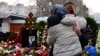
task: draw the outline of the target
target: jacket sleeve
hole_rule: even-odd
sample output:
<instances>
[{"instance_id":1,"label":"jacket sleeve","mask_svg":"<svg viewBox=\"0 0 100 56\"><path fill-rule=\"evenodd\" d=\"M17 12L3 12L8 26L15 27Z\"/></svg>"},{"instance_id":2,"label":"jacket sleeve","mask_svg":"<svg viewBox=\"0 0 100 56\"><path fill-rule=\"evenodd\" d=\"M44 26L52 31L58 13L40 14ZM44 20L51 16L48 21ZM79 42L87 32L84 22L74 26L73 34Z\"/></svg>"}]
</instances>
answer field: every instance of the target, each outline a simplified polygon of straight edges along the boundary
<instances>
[{"instance_id":1,"label":"jacket sleeve","mask_svg":"<svg viewBox=\"0 0 100 56\"><path fill-rule=\"evenodd\" d=\"M76 23L80 29L84 29L86 27L87 23L86 19L82 17L78 17L77 15L76 19Z\"/></svg>"},{"instance_id":2,"label":"jacket sleeve","mask_svg":"<svg viewBox=\"0 0 100 56\"><path fill-rule=\"evenodd\" d=\"M52 31L48 30L47 40L46 38L46 40L47 44L52 45L50 46L54 45L55 41L54 35L53 35Z\"/></svg>"}]
</instances>

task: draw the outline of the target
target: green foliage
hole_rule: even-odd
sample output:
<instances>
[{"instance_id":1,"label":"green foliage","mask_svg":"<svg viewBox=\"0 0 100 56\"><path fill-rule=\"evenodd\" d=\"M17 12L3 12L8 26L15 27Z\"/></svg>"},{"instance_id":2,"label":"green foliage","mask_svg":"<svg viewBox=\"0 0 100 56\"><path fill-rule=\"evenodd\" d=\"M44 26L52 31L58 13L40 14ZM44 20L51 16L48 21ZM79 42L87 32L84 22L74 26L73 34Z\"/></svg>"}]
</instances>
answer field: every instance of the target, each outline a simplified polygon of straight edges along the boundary
<instances>
[{"instance_id":1,"label":"green foliage","mask_svg":"<svg viewBox=\"0 0 100 56\"><path fill-rule=\"evenodd\" d=\"M38 24L39 28L38 29L41 33L43 31L46 24L46 22L42 21L41 20Z\"/></svg>"},{"instance_id":2,"label":"green foliage","mask_svg":"<svg viewBox=\"0 0 100 56\"><path fill-rule=\"evenodd\" d=\"M14 46L12 46L8 48L8 51L12 50L17 47Z\"/></svg>"},{"instance_id":3,"label":"green foliage","mask_svg":"<svg viewBox=\"0 0 100 56\"><path fill-rule=\"evenodd\" d=\"M90 26L93 31L93 36L96 37L97 37L98 26L95 20L93 19L95 18L90 17L86 17L87 23L87 25L91 25Z\"/></svg>"},{"instance_id":4,"label":"green foliage","mask_svg":"<svg viewBox=\"0 0 100 56\"><path fill-rule=\"evenodd\" d=\"M40 44L41 42L42 37L41 39L42 35L42 33L45 27L45 26L47 23L43 21L39 21L41 22L37 23L38 27L38 32L37 33L38 39L37 37L38 42L36 43Z\"/></svg>"}]
</instances>

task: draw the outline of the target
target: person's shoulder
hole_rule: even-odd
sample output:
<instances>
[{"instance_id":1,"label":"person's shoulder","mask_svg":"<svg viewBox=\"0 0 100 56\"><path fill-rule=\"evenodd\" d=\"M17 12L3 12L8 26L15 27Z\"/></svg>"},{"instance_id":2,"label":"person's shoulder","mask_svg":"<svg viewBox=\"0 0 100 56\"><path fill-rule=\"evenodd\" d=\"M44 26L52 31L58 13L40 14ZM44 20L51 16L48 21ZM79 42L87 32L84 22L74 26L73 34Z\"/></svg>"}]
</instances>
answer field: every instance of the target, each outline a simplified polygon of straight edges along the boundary
<instances>
[{"instance_id":1,"label":"person's shoulder","mask_svg":"<svg viewBox=\"0 0 100 56\"><path fill-rule=\"evenodd\" d=\"M76 18L74 14L66 14L64 18L67 20L69 17L69 19L74 18Z\"/></svg>"},{"instance_id":2,"label":"person's shoulder","mask_svg":"<svg viewBox=\"0 0 100 56\"><path fill-rule=\"evenodd\" d=\"M81 29L82 29L86 28L87 22L85 18L81 16L76 16L76 21L80 28Z\"/></svg>"}]
</instances>

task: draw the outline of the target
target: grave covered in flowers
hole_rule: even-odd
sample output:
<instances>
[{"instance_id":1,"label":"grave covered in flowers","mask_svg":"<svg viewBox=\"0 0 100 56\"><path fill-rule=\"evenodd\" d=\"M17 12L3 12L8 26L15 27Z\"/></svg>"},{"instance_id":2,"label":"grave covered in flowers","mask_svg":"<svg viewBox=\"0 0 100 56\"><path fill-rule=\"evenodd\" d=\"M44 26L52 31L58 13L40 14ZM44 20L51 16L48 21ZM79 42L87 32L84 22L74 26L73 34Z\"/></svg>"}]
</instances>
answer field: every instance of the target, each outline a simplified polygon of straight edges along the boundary
<instances>
[{"instance_id":1,"label":"grave covered in flowers","mask_svg":"<svg viewBox=\"0 0 100 56\"><path fill-rule=\"evenodd\" d=\"M30 56L28 55L33 56L48 56L49 47L50 46L46 44L47 27L46 24L44 21L42 21L38 23L36 22L36 18L35 16L34 18L32 13L29 13L28 17L25 19L25 23L21 25L23 26L20 27L20 30L18 34L17 35L16 37L14 34L10 35L8 41L4 42L5 41L0 41L0 56L6 56L4 55L13 56Z\"/></svg>"}]
</instances>

